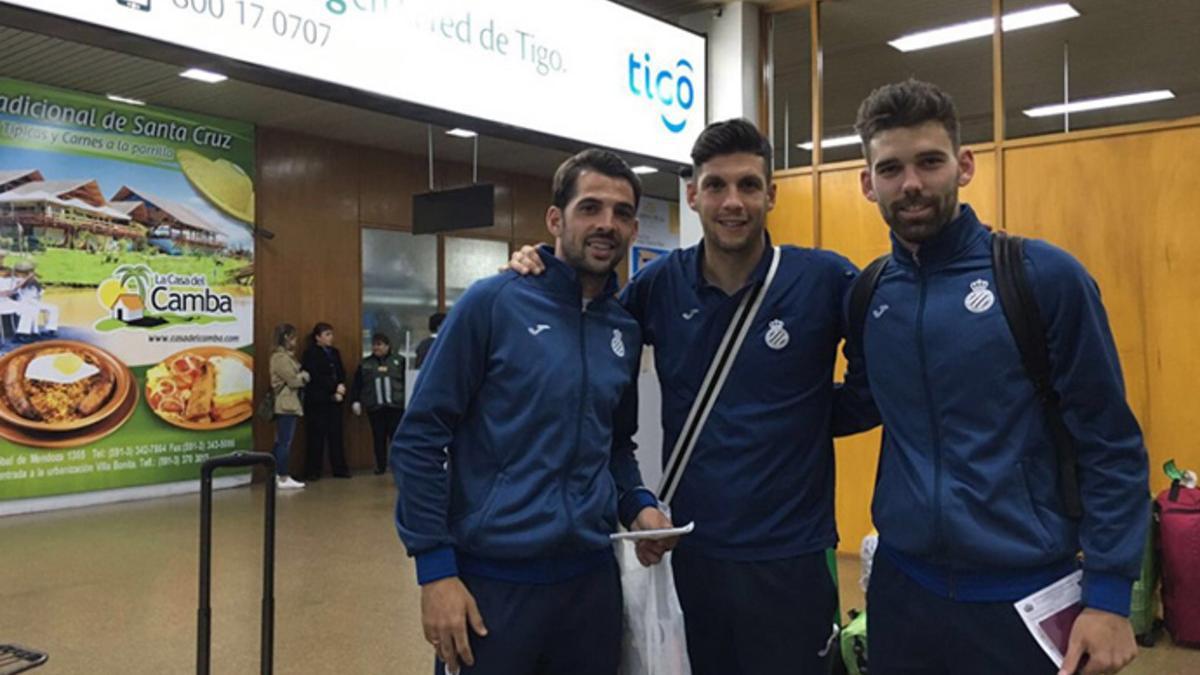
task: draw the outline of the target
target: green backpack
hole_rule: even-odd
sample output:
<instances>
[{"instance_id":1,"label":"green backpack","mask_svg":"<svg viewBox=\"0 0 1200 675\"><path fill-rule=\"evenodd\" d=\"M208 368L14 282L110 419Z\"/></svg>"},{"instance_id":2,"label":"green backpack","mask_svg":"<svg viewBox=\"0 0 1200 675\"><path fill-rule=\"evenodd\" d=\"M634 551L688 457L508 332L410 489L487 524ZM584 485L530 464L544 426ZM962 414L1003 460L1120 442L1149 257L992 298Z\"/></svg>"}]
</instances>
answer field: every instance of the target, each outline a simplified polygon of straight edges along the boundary
<instances>
[{"instance_id":1,"label":"green backpack","mask_svg":"<svg viewBox=\"0 0 1200 675\"><path fill-rule=\"evenodd\" d=\"M851 609L848 614L852 620L841 631L841 652L846 672L850 675L868 675L867 646L867 613Z\"/></svg>"}]
</instances>

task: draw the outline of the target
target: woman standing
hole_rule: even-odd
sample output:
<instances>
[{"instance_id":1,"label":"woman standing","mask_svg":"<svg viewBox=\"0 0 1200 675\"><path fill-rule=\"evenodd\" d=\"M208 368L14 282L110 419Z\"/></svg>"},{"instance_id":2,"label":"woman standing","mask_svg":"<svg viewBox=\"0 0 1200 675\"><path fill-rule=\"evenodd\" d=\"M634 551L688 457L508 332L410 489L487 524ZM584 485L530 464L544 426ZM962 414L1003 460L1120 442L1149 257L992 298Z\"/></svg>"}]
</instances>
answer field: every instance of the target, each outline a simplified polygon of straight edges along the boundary
<instances>
[{"instance_id":1,"label":"woman standing","mask_svg":"<svg viewBox=\"0 0 1200 675\"><path fill-rule=\"evenodd\" d=\"M351 478L344 455L342 413L341 406L346 394L344 366L339 352L333 345L334 335L332 325L320 321L314 327L312 333L312 345L305 350L302 359L302 366L311 376L304 398L304 413L306 417L307 437L306 480L311 481L319 480L323 469L324 449L327 443L334 476L338 478Z\"/></svg>"},{"instance_id":2,"label":"woman standing","mask_svg":"<svg viewBox=\"0 0 1200 675\"><path fill-rule=\"evenodd\" d=\"M295 327L287 323L276 326L274 333L274 348L270 360L270 385L274 393L275 437L273 452L276 459L277 486L281 489L296 489L304 487L304 483L294 480L289 474L290 448L299 417L303 415L301 396L302 390L310 378L309 373L302 369L294 354L298 341Z\"/></svg>"}]
</instances>

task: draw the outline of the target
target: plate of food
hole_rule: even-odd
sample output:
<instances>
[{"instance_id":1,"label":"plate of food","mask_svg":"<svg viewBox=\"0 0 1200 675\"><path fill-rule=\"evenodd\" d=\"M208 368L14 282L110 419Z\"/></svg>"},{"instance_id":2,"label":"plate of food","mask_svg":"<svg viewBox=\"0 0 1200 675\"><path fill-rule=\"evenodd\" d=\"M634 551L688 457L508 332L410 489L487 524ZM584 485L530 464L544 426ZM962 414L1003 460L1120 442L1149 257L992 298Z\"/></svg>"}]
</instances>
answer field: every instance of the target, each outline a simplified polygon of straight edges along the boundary
<instances>
[{"instance_id":1,"label":"plate of food","mask_svg":"<svg viewBox=\"0 0 1200 675\"><path fill-rule=\"evenodd\" d=\"M129 370L107 351L85 343L66 340L51 340L24 346L0 357L0 420L30 431L48 433L75 431L99 423L117 411L126 400L133 386L133 379Z\"/></svg>"},{"instance_id":2,"label":"plate of food","mask_svg":"<svg viewBox=\"0 0 1200 675\"><path fill-rule=\"evenodd\" d=\"M246 353L222 347L195 347L174 354L146 372L146 403L156 415L172 425L191 430L212 430L226 428L246 421L253 413L252 399L253 389L253 359Z\"/></svg>"}]
</instances>

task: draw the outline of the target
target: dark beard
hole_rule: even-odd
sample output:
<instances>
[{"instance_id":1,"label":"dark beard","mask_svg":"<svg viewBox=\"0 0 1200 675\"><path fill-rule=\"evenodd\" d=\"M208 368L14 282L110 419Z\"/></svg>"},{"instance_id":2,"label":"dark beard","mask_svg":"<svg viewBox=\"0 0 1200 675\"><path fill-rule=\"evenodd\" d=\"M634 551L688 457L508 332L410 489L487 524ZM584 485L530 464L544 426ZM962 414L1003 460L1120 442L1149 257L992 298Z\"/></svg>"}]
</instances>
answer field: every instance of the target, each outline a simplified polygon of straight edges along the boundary
<instances>
[{"instance_id":1,"label":"dark beard","mask_svg":"<svg viewBox=\"0 0 1200 675\"><path fill-rule=\"evenodd\" d=\"M880 205L881 214L892 230L901 240L914 244L925 242L937 236L954 218L958 209L957 191L948 194L929 197L907 198L885 207ZM930 207L932 211L928 217L918 221L906 220L899 215L902 209L913 205Z\"/></svg>"}]
</instances>

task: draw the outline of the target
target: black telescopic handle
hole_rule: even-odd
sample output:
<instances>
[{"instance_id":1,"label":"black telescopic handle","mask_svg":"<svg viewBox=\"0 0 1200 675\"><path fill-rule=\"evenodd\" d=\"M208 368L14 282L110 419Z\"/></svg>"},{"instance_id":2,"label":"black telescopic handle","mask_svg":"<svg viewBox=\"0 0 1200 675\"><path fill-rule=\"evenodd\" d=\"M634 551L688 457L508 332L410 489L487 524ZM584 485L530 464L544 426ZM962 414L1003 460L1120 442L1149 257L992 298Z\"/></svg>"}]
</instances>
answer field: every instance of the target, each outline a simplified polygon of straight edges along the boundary
<instances>
[{"instance_id":1,"label":"black telescopic handle","mask_svg":"<svg viewBox=\"0 0 1200 675\"><path fill-rule=\"evenodd\" d=\"M213 474L217 469L264 465L272 476L277 462L272 454L255 452L236 452L229 455L213 458L204 462L201 469L201 500L198 625L197 632L197 675L208 675L210 671L211 623L210 594L211 590L212 503ZM262 612L261 671L263 675L270 675L273 668L273 650L275 507L276 485L273 477L266 480Z\"/></svg>"}]
</instances>

